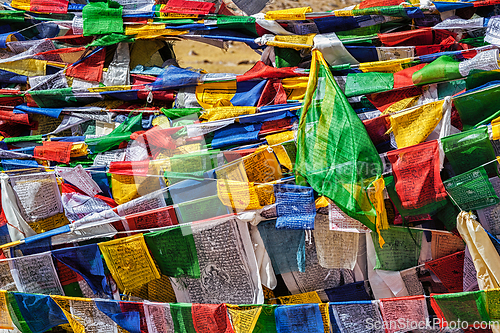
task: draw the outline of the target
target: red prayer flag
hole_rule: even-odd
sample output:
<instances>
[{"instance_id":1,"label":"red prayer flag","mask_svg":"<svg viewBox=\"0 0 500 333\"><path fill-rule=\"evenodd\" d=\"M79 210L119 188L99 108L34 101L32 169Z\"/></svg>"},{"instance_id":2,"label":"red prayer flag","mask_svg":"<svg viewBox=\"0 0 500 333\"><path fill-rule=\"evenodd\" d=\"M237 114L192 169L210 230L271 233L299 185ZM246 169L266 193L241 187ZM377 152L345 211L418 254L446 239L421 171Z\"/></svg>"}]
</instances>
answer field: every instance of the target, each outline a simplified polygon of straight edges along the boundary
<instances>
[{"instance_id":1,"label":"red prayer flag","mask_svg":"<svg viewBox=\"0 0 500 333\"><path fill-rule=\"evenodd\" d=\"M265 65L265 63L259 60L252 68L245 73L236 77L238 82L246 81L254 79L260 79L285 78L301 76L306 76L309 74L305 73L299 74L294 71L299 67L290 67L276 68L269 66Z\"/></svg>"},{"instance_id":2,"label":"red prayer flag","mask_svg":"<svg viewBox=\"0 0 500 333\"><path fill-rule=\"evenodd\" d=\"M257 107L280 104L286 104L287 100L287 96L283 86L280 79L269 79L266 84L261 95L257 104Z\"/></svg>"},{"instance_id":3,"label":"red prayer flag","mask_svg":"<svg viewBox=\"0 0 500 333\"><path fill-rule=\"evenodd\" d=\"M179 13L186 14L193 14L204 15L215 12L215 4L213 3L197 1L173 0L169 0L165 8L160 9L163 12Z\"/></svg>"},{"instance_id":4,"label":"red prayer flag","mask_svg":"<svg viewBox=\"0 0 500 333\"><path fill-rule=\"evenodd\" d=\"M463 291L463 283L464 263L465 251L462 251L437 259L425 263L426 268L430 269L441 281L443 285L447 288L450 293L455 293Z\"/></svg>"},{"instance_id":5,"label":"red prayer flag","mask_svg":"<svg viewBox=\"0 0 500 333\"><path fill-rule=\"evenodd\" d=\"M224 304L216 305L218 304L192 304L192 313L193 325L196 332L203 333L234 333L233 329L228 316L226 305Z\"/></svg>"},{"instance_id":6,"label":"red prayer flag","mask_svg":"<svg viewBox=\"0 0 500 333\"><path fill-rule=\"evenodd\" d=\"M413 73L421 69L428 64L418 64L418 65L407 68L394 74L394 82L393 89L401 88L406 87L410 87L414 86L414 84L412 80L412 77Z\"/></svg>"},{"instance_id":7,"label":"red prayer flag","mask_svg":"<svg viewBox=\"0 0 500 333\"><path fill-rule=\"evenodd\" d=\"M437 140L421 143L417 145L388 152L387 156L392 165L396 191L401 201L403 208L408 209L417 209L433 202L444 200L447 195L443 184L440 175L439 146Z\"/></svg>"},{"instance_id":8,"label":"red prayer flag","mask_svg":"<svg viewBox=\"0 0 500 333\"><path fill-rule=\"evenodd\" d=\"M364 120L363 123L365 127L370 138L375 146L390 140L390 136L386 133L389 128L388 119L389 115L382 115L375 118Z\"/></svg>"},{"instance_id":9,"label":"red prayer flag","mask_svg":"<svg viewBox=\"0 0 500 333\"><path fill-rule=\"evenodd\" d=\"M388 91L374 94L366 95L368 99L379 111L384 112L388 107L397 102L403 99L420 95L422 94L422 87L410 87L408 88ZM409 79L411 82L411 74L409 74Z\"/></svg>"},{"instance_id":10,"label":"red prayer flag","mask_svg":"<svg viewBox=\"0 0 500 333\"><path fill-rule=\"evenodd\" d=\"M398 32L390 33L385 33L377 34L380 40L384 46L406 46L425 45L429 45L433 44L433 32L431 28L424 28L420 29Z\"/></svg>"},{"instance_id":11,"label":"red prayer flag","mask_svg":"<svg viewBox=\"0 0 500 333\"><path fill-rule=\"evenodd\" d=\"M74 66L67 67L66 75L88 81L100 82L102 78L102 73L106 52L104 47L103 49L92 55L87 58L80 63Z\"/></svg>"},{"instance_id":12,"label":"red prayer flag","mask_svg":"<svg viewBox=\"0 0 500 333\"><path fill-rule=\"evenodd\" d=\"M67 164L70 160L70 156L71 150L73 143L71 142L47 141L43 141L43 146L39 146L35 147L34 152L34 157L38 159L54 161Z\"/></svg>"},{"instance_id":13,"label":"red prayer flag","mask_svg":"<svg viewBox=\"0 0 500 333\"><path fill-rule=\"evenodd\" d=\"M149 166L149 160L145 160L141 161L119 161L111 162L109 168L108 172L112 174L126 175L135 176L145 176L148 174Z\"/></svg>"},{"instance_id":14,"label":"red prayer flag","mask_svg":"<svg viewBox=\"0 0 500 333\"><path fill-rule=\"evenodd\" d=\"M169 226L178 224L174 208L170 206L147 211L134 214L126 216L126 220L128 224L130 230L137 230L155 228Z\"/></svg>"},{"instance_id":15,"label":"red prayer flag","mask_svg":"<svg viewBox=\"0 0 500 333\"><path fill-rule=\"evenodd\" d=\"M68 9L68 1L64 0L30 0L30 11L34 12L43 13L66 14Z\"/></svg>"}]
</instances>

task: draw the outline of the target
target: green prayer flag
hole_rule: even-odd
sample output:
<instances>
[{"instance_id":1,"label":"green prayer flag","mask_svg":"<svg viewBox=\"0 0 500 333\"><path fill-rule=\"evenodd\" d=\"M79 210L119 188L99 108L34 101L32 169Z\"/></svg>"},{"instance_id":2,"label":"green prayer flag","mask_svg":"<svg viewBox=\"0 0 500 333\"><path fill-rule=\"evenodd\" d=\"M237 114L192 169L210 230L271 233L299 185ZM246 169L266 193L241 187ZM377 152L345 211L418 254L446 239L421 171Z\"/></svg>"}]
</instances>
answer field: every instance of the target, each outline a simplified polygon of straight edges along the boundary
<instances>
[{"instance_id":1,"label":"green prayer flag","mask_svg":"<svg viewBox=\"0 0 500 333\"><path fill-rule=\"evenodd\" d=\"M97 138L85 139L85 142L93 153L101 153L110 150L125 141L129 141L130 139L131 132L121 133L113 134L111 133L105 136Z\"/></svg>"},{"instance_id":2,"label":"green prayer flag","mask_svg":"<svg viewBox=\"0 0 500 333\"><path fill-rule=\"evenodd\" d=\"M376 265L373 269L378 269L394 271L399 271L416 266L418 265L418 261L420 254L423 230L416 230L403 227L397 227L391 226L391 228L380 231L382 238L386 241L382 248L378 244L378 237L377 233L371 233L372 238L376 254Z\"/></svg>"},{"instance_id":3,"label":"green prayer flag","mask_svg":"<svg viewBox=\"0 0 500 333\"><path fill-rule=\"evenodd\" d=\"M188 116L192 114L197 114L197 115L201 114L202 109L200 108L177 108L169 109L161 108L160 111L166 116L171 119L174 119L183 117Z\"/></svg>"},{"instance_id":4,"label":"green prayer flag","mask_svg":"<svg viewBox=\"0 0 500 333\"><path fill-rule=\"evenodd\" d=\"M14 296L11 292L6 292L5 294L7 305L8 310L13 323L16 327L19 330L24 333L32 333L32 331L29 327L26 321L23 317L20 310L16 300Z\"/></svg>"},{"instance_id":5,"label":"green prayer flag","mask_svg":"<svg viewBox=\"0 0 500 333\"><path fill-rule=\"evenodd\" d=\"M306 92L298 129L296 169L297 179L304 177L307 181L319 195L324 195L332 200L348 215L359 220L375 232L375 219L376 213L365 191L372 181L380 178L382 171L382 165L379 155L367 133L363 124L352 108L337 84L329 70L328 65L319 51L314 50L308 86Z\"/></svg>"},{"instance_id":6,"label":"green prayer flag","mask_svg":"<svg viewBox=\"0 0 500 333\"><path fill-rule=\"evenodd\" d=\"M445 228L449 231L456 229L457 219L457 217L460 212L460 211L448 198L446 200L446 204L442 209L438 211L436 215L439 220L444 224Z\"/></svg>"},{"instance_id":7,"label":"green prayer flag","mask_svg":"<svg viewBox=\"0 0 500 333\"><path fill-rule=\"evenodd\" d=\"M79 106L77 98L75 98L72 88L60 88L58 89L38 90L30 91L29 94L40 108L66 107L67 106Z\"/></svg>"},{"instance_id":8,"label":"green prayer flag","mask_svg":"<svg viewBox=\"0 0 500 333\"><path fill-rule=\"evenodd\" d=\"M13 137L5 138L2 140L6 143L25 142L41 141L43 140L43 136L41 135L35 135L33 136L27 136Z\"/></svg>"},{"instance_id":9,"label":"green prayer flag","mask_svg":"<svg viewBox=\"0 0 500 333\"><path fill-rule=\"evenodd\" d=\"M422 85L462 78L462 76L459 71L459 62L453 58L449 56L441 56L432 62L421 69L412 74L412 80L415 85Z\"/></svg>"},{"instance_id":10,"label":"green prayer flag","mask_svg":"<svg viewBox=\"0 0 500 333\"><path fill-rule=\"evenodd\" d=\"M3 23L12 22L24 22L25 17L24 16L25 11L11 10L1 10L0 13L0 19Z\"/></svg>"},{"instance_id":11,"label":"green prayer flag","mask_svg":"<svg viewBox=\"0 0 500 333\"><path fill-rule=\"evenodd\" d=\"M196 332L193 322L191 309L192 305L187 303L175 303L170 305L170 312L173 320L174 326L174 331L177 333L192 333Z\"/></svg>"},{"instance_id":12,"label":"green prayer flag","mask_svg":"<svg viewBox=\"0 0 500 333\"><path fill-rule=\"evenodd\" d=\"M374 93L385 91L392 90L394 85L394 75L391 73L368 72L366 73L351 73L347 75L346 83L345 88L345 95L348 97L356 96Z\"/></svg>"},{"instance_id":13,"label":"green prayer flag","mask_svg":"<svg viewBox=\"0 0 500 333\"><path fill-rule=\"evenodd\" d=\"M467 292L433 295L431 297L431 303L436 312L435 306L437 305L440 311L443 315L445 320L449 322L467 322L469 323L487 321L489 320L488 311L487 313L484 291L475 291L471 292Z\"/></svg>"},{"instance_id":14,"label":"green prayer flag","mask_svg":"<svg viewBox=\"0 0 500 333\"><path fill-rule=\"evenodd\" d=\"M496 84L473 92L467 93L454 97L453 101L454 105L458 112L463 125L463 130L468 130L474 127L476 124L492 115L500 109L497 102L498 96L500 92L500 85ZM486 77L476 76L476 81L480 81L478 84L485 80L490 80L488 79L497 80L497 74L485 74ZM474 82L467 80L467 86L474 84Z\"/></svg>"},{"instance_id":15,"label":"green prayer flag","mask_svg":"<svg viewBox=\"0 0 500 333\"><path fill-rule=\"evenodd\" d=\"M120 34L112 33L112 34L104 36L95 40L91 43L86 46L87 47L108 46L116 44L123 42L129 43L133 43L135 40L133 37Z\"/></svg>"},{"instance_id":16,"label":"green prayer flag","mask_svg":"<svg viewBox=\"0 0 500 333\"><path fill-rule=\"evenodd\" d=\"M106 2L92 2L84 6L82 13L83 17L83 26L84 36L98 35L102 34L119 33L123 33L124 31L122 15L123 7L117 2L109 0Z\"/></svg>"},{"instance_id":17,"label":"green prayer flag","mask_svg":"<svg viewBox=\"0 0 500 333\"><path fill-rule=\"evenodd\" d=\"M444 152L454 171L457 175L465 172L492 161L496 160L494 149L489 139L488 128L486 127L482 127L455 134L441 139ZM496 162L494 163L490 163L484 167L489 177L497 176Z\"/></svg>"},{"instance_id":18,"label":"green prayer flag","mask_svg":"<svg viewBox=\"0 0 500 333\"><path fill-rule=\"evenodd\" d=\"M299 51L291 49L285 48L275 47L275 51L276 67L278 68L289 67L293 67L298 65L302 59L302 58Z\"/></svg>"},{"instance_id":19,"label":"green prayer flag","mask_svg":"<svg viewBox=\"0 0 500 333\"><path fill-rule=\"evenodd\" d=\"M195 243L190 225L183 225L156 232L150 233L144 236L146 242L162 273L162 274L173 277L183 277L200 278L200 270Z\"/></svg>"},{"instance_id":20,"label":"green prayer flag","mask_svg":"<svg viewBox=\"0 0 500 333\"><path fill-rule=\"evenodd\" d=\"M180 203L177 205L176 210L177 217L180 219L179 223L186 223L203 220L223 215L228 214L227 208L221 201L217 195L214 195L186 202Z\"/></svg>"},{"instance_id":21,"label":"green prayer flag","mask_svg":"<svg viewBox=\"0 0 500 333\"><path fill-rule=\"evenodd\" d=\"M275 316L274 312L278 305L273 305L263 304L261 310L261 312L259 316L256 324L252 333L270 333L277 332L276 327L276 323Z\"/></svg>"},{"instance_id":22,"label":"green prayer flag","mask_svg":"<svg viewBox=\"0 0 500 333\"><path fill-rule=\"evenodd\" d=\"M248 32L254 37L259 37L256 28L256 19L251 16L233 16L217 15L217 27L221 29L234 30L242 30L242 32Z\"/></svg>"},{"instance_id":23,"label":"green prayer flag","mask_svg":"<svg viewBox=\"0 0 500 333\"><path fill-rule=\"evenodd\" d=\"M479 167L442 182L446 190L459 208L466 211L479 209L491 206L499 203L500 200L497 196L485 170L484 167Z\"/></svg>"}]
</instances>

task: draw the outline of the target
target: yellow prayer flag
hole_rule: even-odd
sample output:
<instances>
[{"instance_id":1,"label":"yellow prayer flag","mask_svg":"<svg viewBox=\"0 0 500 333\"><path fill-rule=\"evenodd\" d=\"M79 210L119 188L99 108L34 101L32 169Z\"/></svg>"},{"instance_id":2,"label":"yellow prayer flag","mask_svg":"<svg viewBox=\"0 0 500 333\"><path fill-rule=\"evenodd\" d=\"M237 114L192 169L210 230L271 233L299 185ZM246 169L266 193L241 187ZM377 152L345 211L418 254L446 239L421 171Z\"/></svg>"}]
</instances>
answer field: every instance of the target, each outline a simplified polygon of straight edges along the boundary
<instances>
[{"instance_id":1,"label":"yellow prayer flag","mask_svg":"<svg viewBox=\"0 0 500 333\"><path fill-rule=\"evenodd\" d=\"M99 247L110 271L120 290L126 293L136 289L147 283L156 279L160 279L160 274L154 263L144 240L143 234L139 234L127 237L100 243Z\"/></svg>"},{"instance_id":2,"label":"yellow prayer flag","mask_svg":"<svg viewBox=\"0 0 500 333\"><path fill-rule=\"evenodd\" d=\"M136 35L135 38L138 39L154 39L158 37L165 36L172 36L185 34L189 31L187 30L169 29L165 29L165 24L136 24L132 25L125 25L125 35Z\"/></svg>"},{"instance_id":3,"label":"yellow prayer flag","mask_svg":"<svg viewBox=\"0 0 500 333\"><path fill-rule=\"evenodd\" d=\"M418 95L413 97L405 98L396 102L392 104L383 111L383 114L390 114L415 106L421 96L422 95Z\"/></svg>"},{"instance_id":4,"label":"yellow prayer flag","mask_svg":"<svg viewBox=\"0 0 500 333\"><path fill-rule=\"evenodd\" d=\"M398 148L403 148L415 145L425 141L430 134L440 122L442 118L442 107L445 100L441 100L420 106L414 109L395 114L390 116L391 125Z\"/></svg>"},{"instance_id":5,"label":"yellow prayer flag","mask_svg":"<svg viewBox=\"0 0 500 333\"><path fill-rule=\"evenodd\" d=\"M262 306L242 306L236 305L226 304L228 312L232 322L235 333L252 333L254 329L259 317L262 310Z\"/></svg>"},{"instance_id":6,"label":"yellow prayer flag","mask_svg":"<svg viewBox=\"0 0 500 333\"><path fill-rule=\"evenodd\" d=\"M276 155L280 164L290 171L293 170L293 164L286 150L283 146L279 145L273 147L274 152Z\"/></svg>"},{"instance_id":7,"label":"yellow prayer flag","mask_svg":"<svg viewBox=\"0 0 500 333\"><path fill-rule=\"evenodd\" d=\"M329 199L328 198L324 196L321 196L316 199L315 204L316 209L327 207L330 205Z\"/></svg>"},{"instance_id":8,"label":"yellow prayer flag","mask_svg":"<svg viewBox=\"0 0 500 333\"><path fill-rule=\"evenodd\" d=\"M3 329L14 329L13 323L7 306L6 291L0 291L0 328Z\"/></svg>"},{"instance_id":9,"label":"yellow prayer flag","mask_svg":"<svg viewBox=\"0 0 500 333\"><path fill-rule=\"evenodd\" d=\"M159 175L165 161L150 161L149 165L148 174L149 176L111 174L111 185L113 197L118 204L122 204L149 193L159 190L161 187L160 178L152 176L150 175Z\"/></svg>"},{"instance_id":10,"label":"yellow prayer flag","mask_svg":"<svg viewBox=\"0 0 500 333\"><path fill-rule=\"evenodd\" d=\"M500 117L498 117L491 121L492 129L492 139L495 140L499 140L500 138Z\"/></svg>"},{"instance_id":11,"label":"yellow prayer flag","mask_svg":"<svg viewBox=\"0 0 500 333\"><path fill-rule=\"evenodd\" d=\"M32 76L42 76L46 75L46 69L47 61L43 60L33 59L23 59L10 62L0 63L0 69L16 73L16 74L23 75L31 77Z\"/></svg>"},{"instance_id":12,"label":"yellow prayer flag","mask_svg":"<svg viewBox=\"0 0 500 333\"><path fill-rule=\"evenodd\" d=\"M230 207L236 212L240 212L246 210L253 210L262 208L253 183L242 182L225 179L217 179L217 189L218 197L225 206Z\"/></svg>"},{"instance_id":13,"label":"yellow prayer flag","mask_svg":"<svg viewBox=\"0 0 500 333\"><path fill-rule=\"evenodd\" d=\"M285 48L291 48L297 50L305 49L309 49L313 47L313 41L315 34L308 34L306 35L279 35L275 36L273 40L266 43L267 46L271 46Z\"/></svg>"},{"instance_id":14,"label":"yellow prayer flag","mask_svg":"<svg viewBox=\"0 0 500 333\"><path fill-rule=\"evenodd\" d=\"M71 309L70 300L80 301L85 302L91 302L92 300L90 299L71 297L52 295L51 297L58 306L59 306L66 317L72 330L76 333L86 333L84 322L85 324L85 318L81 318L77 316L71 315Z\"/></svg>"},{"instance_id":15,"label":"yellow prayer flag","mask_svg":"<svg viewBox=\"0 0 500 333\"><path fill-rule=\"evenodd\" d=\"M158 126L161 128L166 129L164 128L169 128L171 127L169 119L165 115L161 115L153 119L152 124L154 126Z\"/></svg>"},{"instance_id":16,"label":"yellow prayer flag","mask_svg":"<svg viewBox=\"0 0 500 333\"><path fill-rule=\"evenodd\" d=\"M330 321L329 308L329 304L327 303L323 303L319 304L320 311L322 316L324 329L324 333L329 333L330 331Z\"/></svg>"},{"instance_id":17,"label":"yellow prayer flag","mask_svg":"<svg viewBox=\"0 0 500 333\"><path fill-rule=\"evenodd\" d=\"M198 102L204 109L208 109L216 106L221 101L230 101L235 94L237 89L237 83L234 79L233 81L217 82L204 83L200 85L196 86L196 97Z\"/></svg>"},{"instance_id":18,"label":"yellow prayer flag","mask_svg":"<svg viewBox=\"0 0 500 333\"><path fill-rule=\"evenodd\" d=\"M267 11L265 15L265 19L270 20L305 20L306 18L305 14L307 13L311 13L313 8L309 7L302 7L300 8L292 8L288 9L271 11Z\"/></svg>"},{"instance_id":19,"label":"yellow prayer flag","mask_svg":"<svg viewBox=\"0 0 500 333\"><path fill-rule=\"evenodd\" d=\"M380 178L373 182L374 190L369 189L368 194L371 201L375 208L377 216L376 217L376 226L377 232L379 236L379 244L381 249L385 243L381 235L380 230L389 229L389 225L385 205L383 192L385 187L385 182L382 176Z\"/></svg>"},{"instance_id":20,"label":"yellow prayer flag","mask_svg":"<svg viewBox=\"0 0 500 333\"><path fill-rule=\"evenodd\" d=\"M30 0L13 0L10 4L13 8L20 9L18 10L30 11Z\"/></svg>"},{"instance_id":21,"label":"yellow prayer flag","mask_svg":"<svg viewBox=\"0 0 500 333\"><path fill-rule=\"evenodd\" d=\"M302 100L304 99L307 86L308 82L308 77L295 77L293 78L286 78L282 79L282 84L286 94L288 100Z\"/></svg>"},{"instance_id":22,"label":"yellow prayer flag","mask_svg":"<svg viewBox=\"0 0 500 333\"><path fill-rule=\"evenodd\" d=\"M275 134L267 135L266 138L267 143L271 146L277 145L288 141L294 140L295 136L295 132L293 131L286 131L284 132L277 133Z\"/></svg>"},{"instance_id":23,"label":"yellow prayer flag","mask_svg":"<svg viewBox=\"0 0 500 333\"><path fill-rule=\"evenodd\" d=\"M255 185L255 189L261 206L266 206L274 204L276 200L274 193L274 186L270 184L258 184L260 185Z\"/></svg>"},{"instance_id":24,"label":"yellow prayer flag","mask_svg":"<svg viewBox=\"0 0 500 333\"><path fill-rule=\"evenodd\" d=\"M412 58L405 58L401 59L396 59L381 61L361 63L358 68L363 72L378 72L391 73L395 73L402 70L402 65L410 62Z\"/></svg>"},{"instance_id":25,"label":"yellow prayer flag","mask_svg":"<svg viewBox=\"0 0 500 333\"><path fill-rule=\"evenodd\" d=\"M313 292L310 292L299 294L288 296L283 296L277 298L282 302L280 303L285 305L290 304L305 304L318 303L322 303L321 299L316 291L311 291Z\"/></svg>"},{"instance_id":26,"label":"yellow prayer flag","mask_svg":"<svg viewBox=\"0 0 500 333\"><path fill-rule=\"evenodd\" d=\"M199 118L200 120L205 121L212 121L226 119L236 117L242 115L256 114L256 107L238 106L226 106L224 107L216 107L206 110Z\"/></svg>"},{"instance_id":27,"label":"yellow prayer flag","mask_svg":"<svg viewBox=\"0 0 500 333\"><path fill-rule=\"evenodd\" d=\"M243 161L246 173L249 181L259 183L268 183L277 180L281 179L282 174L280 165L273 151L270 147L262 146L254 153L244 157Z\"/></svg>"},{"instance_id":28,"label":"yellow prayer flag","mask_svg":"<svg viewBox=\"0 0 500 333\"><path fill-rule=\"evenodd\" d=\"M86 156L88 153L87 148L88 148L87 144L83 143L73 143L70 153L70 157L73 158L84 156Z\"/></svg>"}]
</instances>

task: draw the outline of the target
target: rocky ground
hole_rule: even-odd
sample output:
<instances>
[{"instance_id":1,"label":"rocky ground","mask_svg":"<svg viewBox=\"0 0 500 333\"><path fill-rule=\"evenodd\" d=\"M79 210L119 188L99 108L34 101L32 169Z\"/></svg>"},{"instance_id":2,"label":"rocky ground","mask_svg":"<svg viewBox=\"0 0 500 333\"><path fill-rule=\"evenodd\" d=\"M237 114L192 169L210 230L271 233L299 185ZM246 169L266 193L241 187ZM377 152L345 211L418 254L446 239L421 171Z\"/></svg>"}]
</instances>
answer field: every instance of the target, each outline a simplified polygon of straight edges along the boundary
<instances>
[{"instance_id":1,"label":"rocky ground","mask_svg":"<svg viewBox=\"0 0 500 333\"><path fill-rule=\"evenodd\" d=\"M244 44L238 43L232 44L227 50L223 50L216 47L198 42L188 41L175 42L174 48L180 66L185 67L203 68L209 72L216 72L243 73L253 66L254 63L260 59L260 55ZM315 11L325 11L338 9L360 2L351 0L315 0L311 1L303 0L271 0L263 11L276 10L290 8L295 8L309 6Z\"/></svg>"}]
</instances>

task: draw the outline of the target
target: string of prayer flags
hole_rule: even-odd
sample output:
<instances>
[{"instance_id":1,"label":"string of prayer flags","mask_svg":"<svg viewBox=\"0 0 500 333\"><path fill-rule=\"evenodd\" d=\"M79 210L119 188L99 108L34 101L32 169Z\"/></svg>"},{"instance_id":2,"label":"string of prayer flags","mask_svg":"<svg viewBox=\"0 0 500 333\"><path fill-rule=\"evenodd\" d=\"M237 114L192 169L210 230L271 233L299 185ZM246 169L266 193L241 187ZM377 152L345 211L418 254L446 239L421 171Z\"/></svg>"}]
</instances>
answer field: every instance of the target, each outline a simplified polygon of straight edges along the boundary
<instances>
[{"instance_id":1,"label":"string of prayer flags","mask_svg":"<svg viewBox=\"0 0 500 333\"><path fill-rule=\"evenodd\" d=\"M375 230L374 223L368 219L366 215L375 217L376 213L364 191L364 186L363 182L367 179L380 177L382 170L381 161L363 125L352 109L347 100L334 80L326 62L319 51L313 51L313 57L311 65L311 73L299 125L297 141L297 155L296 168L298 173L307 179L315 191L330 198L348 215L359 220L371 229ZM328 141L336 144L337 149L343 149L341 154L328 149ZM325 117L322 122L317 122L320 118ZM331 113L332 106L337 110Z\"/></svg>"},{"instance_id":2,"label":"string of prayer flags","mask_svg":"<svg viewBox=\"0 0 500 333\"><path fill-rule=\"evenodd\" d=\"M488 174L484 167L480 166L471 170L449 179L443 182L444 186L456 205L462 210L467 210L479 209L498 204L500 200L496 194L493 187L488 178Z\"/></svg>"},{"instance_id":3,"label":"string of prayer flags","mask_svg":"<svg viewBox=\"0 0 500 333\"><path fill-rule=\"evenodd\" d=\"M439 147L439 143L436 140L409 147L388 152L387 156L392 165L392 169L395 181L395 187L403 208L408 209L418 209L428 204L445 199L447 195L440 176Z\"/></svg>"},{"instance_id":4,"label":"string of prayer flags","mask_svg":"<svg viewBox=\"0 0 500 333\"><path fill-rule=\"evenodd\" d=\"M276 207L278 218L277 216L276 227L278 229L302 229L309 230L314 229L314 222L316 214L315 202L312 188L294 185L281 184L277 184L273 186L276 199Z\"/></svg>"},{"instance_id":5,"label":"string of prayer flags","mask_svg":"<svg viewBox=\"0 0 500 333\"><path fill-rule=\"evenodd\" d=\"M157 261L159 267L162 274L174 277L188 276L194 278L200 278L200 269L196 251L196 247L190 225L183 225L164 230L146 234L144 238L152 254Z\"/></svg>"},{"instance_id":6,"label":"string of prayer flags","mask_svg":"<svg viewBox=\"0 0 500 333\"><path fill-rule=\"evenodd\" d=\"M109 269L120 290L127 292L136 289L149 282L155 279L159 279L160 275L153 261L145 242L143 234L136 235L127 237L106 242L99 243L99 247Z\"/></svg>"}]
</instances>

